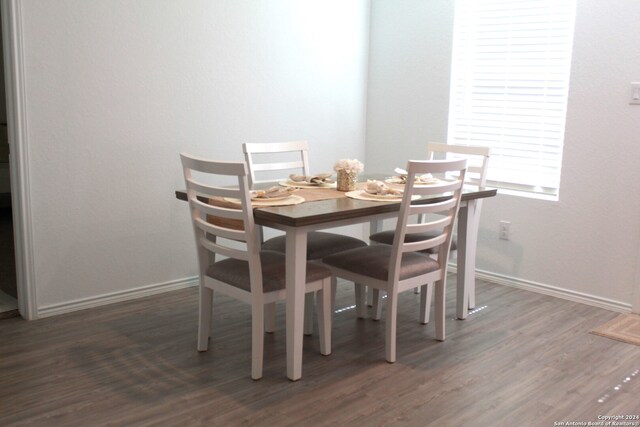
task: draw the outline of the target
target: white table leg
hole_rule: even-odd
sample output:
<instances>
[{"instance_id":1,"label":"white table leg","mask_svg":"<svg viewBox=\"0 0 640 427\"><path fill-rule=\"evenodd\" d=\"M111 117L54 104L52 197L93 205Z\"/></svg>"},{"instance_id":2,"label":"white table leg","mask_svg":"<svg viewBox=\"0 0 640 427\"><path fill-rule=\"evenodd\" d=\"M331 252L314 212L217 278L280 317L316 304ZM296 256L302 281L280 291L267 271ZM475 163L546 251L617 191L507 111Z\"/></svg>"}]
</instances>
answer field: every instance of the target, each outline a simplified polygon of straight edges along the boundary
<instances>
[{"instance_id":1,"label":"white table leg","mask_svg":"<svg viewBox=\"0 0 640 427\"><path fill-rule=\"evenodd\" d=\"M468 273L470 268L469 262L470 258L468 250L469 246L468 236L469 232L469 221L471 217L469 214L468 206L460 206L458 216L458 228L457 243L458 247L457 268L457 282L456 313L458 319L466 319L468 312Z\"/></svg>"},{"instance_id":2,"label":"white table leg","mask_svg":"<svg viewBox=\"0 0 640 427\"><path fill-rule=\"evenodd\" d=\"M286 342L287 364L287 376L290 380L295 381L301 378L304 320L304 309L306 277L307 232L296 229L291 229L286 232Z\"/></svg>"},{"instance_id":3,"label":"white table leg","mask_svg":"<svg viewBox=\"0 0 640 427\"><path fill-rule=\"evenodd\" d=\"M461 205L458 216L458 246L457 269L457 315L458 319L465 319L468 314L468 308L475 308L475 269L477 238L479 221L477 213L477 200L470 200L465 205Z\"/></svg>"},{"instance_id":4,"label":"white table leg","mask_svg":"<svg viewBox=\"0 0 640 427\"><path fill-rule=\"evenodd\" d=\"M476 293L475 288L476 253L480 218L480 212L482 200L473 200L468 203L469 214L471 218L469 221L469 225L467 231L467 254L466 267L473 273L467 274L468 300L468 307L471 311L476 306L475 297Z\"/></svg>"}]
</instances>

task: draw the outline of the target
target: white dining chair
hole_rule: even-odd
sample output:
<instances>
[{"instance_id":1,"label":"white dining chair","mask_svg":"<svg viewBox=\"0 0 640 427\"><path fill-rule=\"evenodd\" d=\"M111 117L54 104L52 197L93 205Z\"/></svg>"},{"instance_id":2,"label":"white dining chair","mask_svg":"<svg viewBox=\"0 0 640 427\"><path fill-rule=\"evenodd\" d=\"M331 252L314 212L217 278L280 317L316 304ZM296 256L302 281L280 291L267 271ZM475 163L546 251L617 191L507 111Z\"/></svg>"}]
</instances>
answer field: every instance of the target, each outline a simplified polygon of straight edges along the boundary
<instances>
[{"instance_id":1,"label":"white dining chair","mask_svg":"<svg viewBox=\"0 0 640 427\"><path fill-rule=\"evenodd\" d=\"M286 298L285 287L285 256L278 252L261 250L250 200L247 165L243 162L221 162L192 157L181 153L181 157L197 250L199 270L199 326L197 347L199 351L207 351L212 317L212 300L214 292L219 292L251 304L252 346L252 361L251 378L256 379L262 378L264 335L264 306ZM318 319L321 354L328 355L331 351L331 272L325 267L316 263L308 263L306 270L306 293L318 292ZM214 186L211 182L233 176L238 184L235 188ZM237 204L230 206L228 198L237 200ZM216 255L225 258L217 260Z\"/></svg>"},{"instance_id":2,"label":"white dining chair","mask_svg":"<svg viewBox=\"0 0 640 427\"><path fill-rule=\"evenodd\" d=\"M472 146L457 144L452 144L433 142L427 142L427 155L429 159L436 160L442 160L467 159L467 171L465 179L465 184L470 184L478 187L483 190L486 186L486 183L489 161L491 153L491 148L487 146Z\"/></svg>"},{"instance_id":3,"label":"white dining chair","mask_svg":"<svg viewBox=\"0 0 640 427\"><path fill-rule=\"evenodd\" d=\"M260 143L247 143L243 144L244 157L249 169L250 185L269 183L275 183L288 179L289 174L293 173L308 176L310 172L307 141L292 141L290 142ZM313 231L308 233L307 242L307 260L319 260L332 253L367 246L364 241L350 236L329 232ZM286 247L286 239L283 234L264 241L262 249L285 253ZM309 293L306 297L305 308L306 317L305 324L305 334L309 335L313 327L313 295ZM275 307L270 305L267 309L267 325L269 330L275 314Z\"/></svg>"},{"instance_id":4,"label":"white dining chair","mask_svg":"<svg viewBox=\"0 0 640 427\"><path fill-rule=\"evenodd\" d=\"M435 282L436 294L435 310L436 338L442 342L445 338L445 292L447 272L447 264L453 229L460 202L461 192L466 170L466 159L453 161L409 161L407 167L408 175L392 245L375 245L354 249L325 257L322 262L329 267L335 277L341 277L359 284L372 288L377 292L383 291L387 293L386 306L386 360L392 364L396 359L396 333L398 294L422 285L420 322L424 324L428 323L426 285ZM456 177L432 186L414 186L414 176L427 173L438 174L455 173ZM410 223L410 218L418 215L427 215L425 221L420 223ZM438 260L423 252L428 249L438 247ZM422 200L412 200L414 196L434 199L430 204ZM431 231L439 231L434 237L425 237Z\"/></svg>"},{"instance_id":5,"label":"white dining chair","mask_svg":"<svg viewBox=\"0 0 640 427\"><path fill-rule=\"evenodd\" d=\"M485 146L472 146L431 142L427 142L427 158L431 160L444 160L467 159L467 171L465 177L465 184L476 186L480 189L485 189L491 149ZM375 233L369 237L370 241L379 244L392 244L394 236L394 230L388 230ZM474 222L474 230L477 230L479 222L482 203L482 198L474 202L472 217ZM380 309L380 295L376 298L372 296L373 316L374 319L379 319L381 314ZM475 283L469 287L469 308L475 307ZM457 249L457 243L455 235L452 240L451 249L453 251ZM438 247L427 249L426 252L434 255L437 253ZM427 300L430 301L433 287L429 286L426 291L430 293ZM419 237L435 237L435 233L431 232L426 236ZM424 218L420 217L417 221L423 221Z\"/></svg>"}]
</instances>

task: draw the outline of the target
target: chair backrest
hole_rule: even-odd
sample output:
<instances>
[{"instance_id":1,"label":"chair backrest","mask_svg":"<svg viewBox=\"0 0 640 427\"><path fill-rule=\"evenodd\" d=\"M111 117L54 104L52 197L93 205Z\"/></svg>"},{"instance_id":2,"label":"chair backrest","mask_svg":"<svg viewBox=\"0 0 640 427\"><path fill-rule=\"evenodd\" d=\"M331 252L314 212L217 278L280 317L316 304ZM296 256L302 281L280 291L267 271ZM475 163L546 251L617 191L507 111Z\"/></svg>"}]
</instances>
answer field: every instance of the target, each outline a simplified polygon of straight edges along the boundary
<instances>
[{"instance_id":1,"label":"chair backrest","mask_svg":"<svg viewBox=\"0 0 640 427\"><path fill-rule=\"evenodd\" d=\"M252 187L255 183L272 182L287 177L291 173L306 175L310 175L308 156L308 145L307 141L294 141L292 142L260 143L244 143L243 148L245 159L249 169L249 183ZM267 174L275 171L290 171L284 175L286 176L272 177L265 179L257 179L256 174L258 172ZM293 153L294 160L290 160L291 154L288 159L283 159L286 153Z\"/></svg>"},{"instance_id":2,"label":"chair backrest","mask_svg":"<svg viewBox=\"0 0 640 427\"><path fill-rule=\"evenodd\" d=\"M427 155L430 160L443 160L464 159L468 160L466 178L466 182L478 185L481 190L486 186L486 180L490 155L490 147L472 146L461 145L432 142L427 142Z\"/></svg>"},{"instance_id":3,"label":"chair backrest","mask_svg":"<svg viewBox=\"0 0 640 427\"><path fill-rule=\"evenodd\" d=\"M200 272L202 278L216 254L249 262L252 292L262 293L262 277L259 253L260 247L251 207L247 168L245 162L230 162L214 161L193 157L187 154L180 153L197 248ZM238 186L222 187L210 184L212 181L224 179L224 177L236 177ZM207 219L211 217L225 220L212 223ZM242 227L236 227L232 224L241 222Z\"/></svg>"},{"instance_id":4,"label":"chair backrest","mask_svg":"<svg viewBox=\"0 0 640 427\"><path fill-rule=\"evenodd\" d=\"M438 247L438 260L441 269L446 269L453 231L454 224L458 211L468 162L464 159L452 160L409 161L407 167L408 175L393 242L390 270L390 278L395 278L397 282L402 253L423 251L431 248ZM415 176L429 173L438 176L455 173L455 177L434 185L415 186ZM433 237L426 237L422 239L405 239L407 234L420 234L424 233L428 236L433 236L432 231L440 231ZM423 222L411 223L410 219L413 215L423 217ZM433 198L435 202L425 203L424 198ZM422 196L417 200L411 200L415 195Z\"/></svg>"}]
</instances>

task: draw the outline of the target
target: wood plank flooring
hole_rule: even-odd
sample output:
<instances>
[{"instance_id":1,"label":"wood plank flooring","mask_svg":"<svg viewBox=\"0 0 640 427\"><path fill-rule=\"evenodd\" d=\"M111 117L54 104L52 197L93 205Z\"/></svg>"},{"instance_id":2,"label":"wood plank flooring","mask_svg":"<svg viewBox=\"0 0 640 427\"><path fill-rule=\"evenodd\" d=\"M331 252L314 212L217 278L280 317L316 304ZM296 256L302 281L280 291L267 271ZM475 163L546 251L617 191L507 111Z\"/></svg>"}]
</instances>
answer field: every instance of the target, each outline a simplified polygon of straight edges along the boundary
<instances>
[{"instance_id":1,"label":"wood plank flooring","mask_svg":"<svg viewBox=\"0 0 640 427\"><path fill-rule=\"evenodd\" d=\"M247 425L254 426L551 426L560 421L598 421L598 415L640 415L640 347L588 334L591 329L618 315L613 312L485 282L478 282L478 310L465 321L455 320L455 276L450 276L448 294L447 341L435 342L433 325L418 325L419 295L403 293L399 306L397 363L384 362L384 321L358 320L352 308L334 314L333 355L320 356L317 334L304 340L303 379L292 383L285 376L284 306L278 306L278 331L265 337L264 377L259 381L250 380L250 332L249 307L221 295L214 299L213 337L208 353L196 352L197 290L193 288L31 322L16 318L0 321L0 426L28 425L41 426L185 426L200 425L223 426ZM336 301L339 309L353 304L353 286L341 283Z\"/></svg>"}]
</instances>

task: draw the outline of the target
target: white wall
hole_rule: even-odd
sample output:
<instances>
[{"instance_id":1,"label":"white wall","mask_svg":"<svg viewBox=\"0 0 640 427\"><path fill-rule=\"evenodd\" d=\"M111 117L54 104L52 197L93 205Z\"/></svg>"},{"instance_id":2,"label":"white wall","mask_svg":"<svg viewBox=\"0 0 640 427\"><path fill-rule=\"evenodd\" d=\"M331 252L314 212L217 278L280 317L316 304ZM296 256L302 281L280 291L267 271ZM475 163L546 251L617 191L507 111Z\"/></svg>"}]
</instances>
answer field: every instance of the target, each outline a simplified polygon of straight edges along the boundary
<instances>
[{"instance_id":1,"label":"white wall","mask_svg":"<svg viewBox=\"0 0 640 427\"><path fill-rule=\"evenodd\" d=\"M365 116L369 5L366 0L351 1L169 0L59 0L55 2L28 0L22 3L29 161L33 218L35 282L38 309L50 311L75 301L183 279L196 275L195 250L185 203L174 200L174 189L183 187L178 152L183 151L218 159L242 160L241 143L308 139L312 170L328 169L337 157L364 157Z\"/></svg>"},{"instance_id":2,"label":"white wall","mask_svg":"<svg viewBox=\"0 0 640 427\"><path fill-rule=\"evenodd\" d=\"M484 203L479 241L477 268L523 284L558 290L566 294L621 306L630 306L636 276L637 258L640 236L640 175L639 160L640 107L627 105L630 94L629 82L640 80L640 53L635 43L640 37L640 3L635 0L604 2L593 0L578 0L576 26L560 194L560 201L553 202L501 195ZM446 140L446 113L448 106L449 69L454 2L409 0L394 2L374 0L371 7L371 39L367 128L367 164L385 165L385 156L396 163L423 156L425 142L432 140ZM507 242L498 240L498 220L511 220L511 240Z\"/></svg>"},{"instance_id":3,"label":"white wall","mask_svg":"<svg viewBox=\"0 0 640 427\"><path fill-rule=\"evenodd\" d=\"M426 140L446 140L453 2L449 0L373 0L369 51L369 1L280 1L60 0L55 2L21 1L25 64L27 137L33 214L34 266L38 309L51 312L70 303L195 276L195 257L185 204L174 199L172 189L182 187L178 151L225 159L241 159L241 142L309 139L313 170L327 169L337 157L364 157L367 170L377 170L423 156ZM489 272L625 304L631 303L640 240L639 155L640 107L627 106L628 83L640 79L640 53L631 42L640 36L640 4L634 0L610 2L579 0L560 201L549 202L502 195L485 203L480 234L478 268ZM507 242L497 240L497 222L501 219L512 221L512 240Z\"/></svg>"},{"instance_id":4,"label":"white wall","mask_svg":"<svg viewBox=\"0 0 640 427\"><path fill-rule=\"evenodd\" d=\"M391 164L405 168L408 159L423 158L426 141L445 141L448 115L450 65L452 37L453 7L451 0L399 0L395 1L373 0L371 8L371 21L367 118L367 155L365 164L370 170L383 171Z\"/></svg>"}]
</instances>

